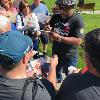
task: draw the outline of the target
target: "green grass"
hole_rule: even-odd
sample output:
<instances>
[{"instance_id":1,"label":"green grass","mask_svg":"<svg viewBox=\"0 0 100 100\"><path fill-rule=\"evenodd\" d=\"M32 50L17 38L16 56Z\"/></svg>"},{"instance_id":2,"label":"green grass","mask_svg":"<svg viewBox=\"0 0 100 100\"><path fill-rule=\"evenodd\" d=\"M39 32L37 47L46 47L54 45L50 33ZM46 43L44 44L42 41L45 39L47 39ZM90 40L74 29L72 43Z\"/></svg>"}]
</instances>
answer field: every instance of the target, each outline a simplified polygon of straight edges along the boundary
<instances>
[{"instance_id":1,"label":"green grass","mask_svg":"<svg viewBox=\"0 0 100 100\"><path fill-rule=\"evenodd\" d=\"M100 20L99 22L100 18L100 14L84 14L82 15L85 25L85 32L87 32L91 30L92 29L100 27Z\"/></svg>"}]
</instances>

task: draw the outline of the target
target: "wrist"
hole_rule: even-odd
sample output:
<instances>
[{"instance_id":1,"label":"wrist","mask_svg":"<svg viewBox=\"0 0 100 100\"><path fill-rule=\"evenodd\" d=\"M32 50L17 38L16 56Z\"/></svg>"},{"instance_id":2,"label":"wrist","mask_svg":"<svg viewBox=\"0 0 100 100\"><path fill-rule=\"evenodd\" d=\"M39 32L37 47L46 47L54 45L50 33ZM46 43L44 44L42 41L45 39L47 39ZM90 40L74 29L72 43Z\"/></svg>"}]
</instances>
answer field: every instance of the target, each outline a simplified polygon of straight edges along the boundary
<instances>
[{"instance_id":1,"label":"wrist","mask_svg":"<svg viewBox=\"0 0 100 100\"><path fill-rule=\"evenodd\" d=\"M54 72L52 71L56 72L56 66L50 66L50 71L51 71Z\"/></svg>"}]
</instances>

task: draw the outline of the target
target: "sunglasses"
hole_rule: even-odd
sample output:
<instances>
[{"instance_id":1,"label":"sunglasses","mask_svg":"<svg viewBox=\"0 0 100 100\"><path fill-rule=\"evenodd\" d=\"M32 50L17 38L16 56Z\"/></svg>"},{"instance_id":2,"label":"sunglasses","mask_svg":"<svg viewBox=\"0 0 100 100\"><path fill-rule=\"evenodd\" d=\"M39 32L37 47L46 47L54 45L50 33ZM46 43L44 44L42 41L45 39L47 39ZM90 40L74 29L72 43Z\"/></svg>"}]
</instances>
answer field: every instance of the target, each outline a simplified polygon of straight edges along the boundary
<instances>
[{"instance_id":1,"label":"sunglasses","mask_svg":"<svg viewBox=\"0 0 100 100\"><path fill-rule=\"evenodd\" d=\"M25 8L28 8L30 6L25 6Z\"/></svg>"},{"instance_id":2,"label":"sunglasses","mask_svg":"<svg viewBox=\"0 0 100 100\"><path fill-rule=\"evenodd\" d=\"M67 12L68 10L73 8L73 6L66 6L68 7L64 6L59 6L59 10L63 10L63 11Z\"/></svg>"}]
</instances>

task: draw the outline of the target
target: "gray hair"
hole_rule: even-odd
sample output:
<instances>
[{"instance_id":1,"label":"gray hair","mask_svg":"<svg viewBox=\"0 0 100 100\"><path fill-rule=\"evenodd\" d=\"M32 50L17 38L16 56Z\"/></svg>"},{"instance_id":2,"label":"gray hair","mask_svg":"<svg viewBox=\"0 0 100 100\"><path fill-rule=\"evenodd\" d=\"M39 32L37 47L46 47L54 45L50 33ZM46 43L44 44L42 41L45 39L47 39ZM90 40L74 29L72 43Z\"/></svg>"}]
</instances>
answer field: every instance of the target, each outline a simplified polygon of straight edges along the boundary
<instances>
[{"instance_id":1,"label":"gray hair","mask_svg":"<svg viewBox=\"0 0 100 100\"><path fill-rule=\"evenodd\" d=\"M11 30L10 19L3 15L0 15L0 34L2 34L3 33Z\"/></svg>"}]
</instances>

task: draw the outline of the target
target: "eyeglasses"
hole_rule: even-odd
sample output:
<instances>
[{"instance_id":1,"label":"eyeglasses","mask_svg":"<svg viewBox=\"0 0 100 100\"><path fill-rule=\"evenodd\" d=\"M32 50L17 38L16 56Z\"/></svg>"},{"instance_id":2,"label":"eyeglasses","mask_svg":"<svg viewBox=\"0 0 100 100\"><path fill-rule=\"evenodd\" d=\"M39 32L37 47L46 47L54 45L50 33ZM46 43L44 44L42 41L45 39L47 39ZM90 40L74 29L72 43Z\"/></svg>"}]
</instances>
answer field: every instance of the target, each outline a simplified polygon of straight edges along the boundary
<instances>
[{"instance_id":1,"label":"eyeglasses","mask_svg":"<svg viewBox=\"0 0 100 100\"><path fill-rule=\"evenodd\" d=\"M59 10L62 10L66 12L70 9L72 8L70 7L65 7L59 6Z\"/></svg>"},{"instance_id":2,"label":"eyeglasses","mask_svg":"<svg viewBox=\"0 0 100 100\"><path fill-rule=\"evenodd\" d=\"M25 6L24 8L29 8L29 6Z\"/></svg>"},{"instance_id":3,"label":"eyeglasses","mask_svg":"<svg viewBox=\"0 0 100 100\"><path fill-rule=\"evenodd\" d=\"M71 6L66 7L64 6L59 6L59 10L63 10L63 11L67 12L68 10L74 8Z\"/></svg>"}]
</instances>

